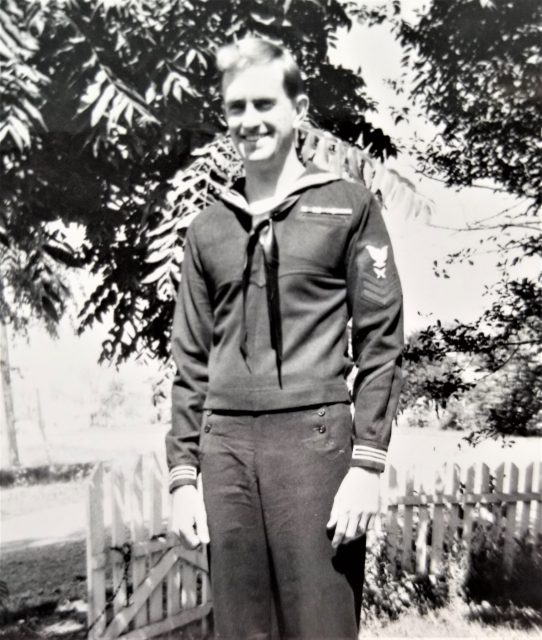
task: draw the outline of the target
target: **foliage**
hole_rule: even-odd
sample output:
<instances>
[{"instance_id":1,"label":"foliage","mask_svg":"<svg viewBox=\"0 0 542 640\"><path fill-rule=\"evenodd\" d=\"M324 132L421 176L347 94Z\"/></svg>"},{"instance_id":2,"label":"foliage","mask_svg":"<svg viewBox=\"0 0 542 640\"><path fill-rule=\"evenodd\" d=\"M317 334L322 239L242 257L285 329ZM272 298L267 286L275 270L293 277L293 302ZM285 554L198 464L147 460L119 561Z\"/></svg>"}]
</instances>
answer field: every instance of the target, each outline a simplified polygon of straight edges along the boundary
<instances>
[{"instance_id":1,"label":"foliage","mask_svg":"<svg viewBox=\"0 0 542 640\"><path fill-rule=\"evenodd\" d=\"M68 482L81 480L87 476L92 470L94 463L75 463L71 464L60 464L13 468L0 470L0 487L6 488L16 486L27 486L55 482Z\"/></svg>"},{"instance_id":2,"label":"foliage","mask_svg":"<svg viewBox=\"0 0 542 640\"><path fill-rule=\"evenodd\" d=\"M428 408L432 406L438 415L440 409L446 409L450 399L458 396L473 385L463 380L464 363L451 355L446 345L438 341L438 333L442 326L435 327L429 327L408 337L404 350L403 381L404 379L399 408L400 412L421 403Z\"/></svg>"},{"instance_id":3,"label":"foliage","mask_svg":"<svg viewBox=\"0 0 542 640\"><path fill-rule=\"evenodd\" d=\"M524 606L542 609L542 593L539 587L542 580L542 549L540 540L536 543L526 539L515 539L516 545L514 563L511 575L507 576L503 570L504 548L504 536L495 534L493 523L481 521L477 523L474 529L468 568L463 587L466 599L475 602L488 601L498 605L511 603L517 606Z\"/></svg>"},{"instance_id":4,"label":"foliage","mask_svg":"<svg viewBox=\"0 0 542 640\"><path fill-rule=\"evenodd\" d=\"M363 592L362 613L362 624L374 619L378 620L380 624L385 620L394 620L405 614L409 610L413 610L422 615L433 609L444 606L448 600L448 587L445 576L440 577L430 576L417 576L408 572L392 566L387 551L387 541L385 532L381 532L374 539L372 544L368 547L365 568L365 580Z\"/></svg>"},{"instance_id":5,"label":"foliage","mask_svg":"<svg viewBox=\"0 0 542 640\"><path fill-rule=\"evenodd\" d=\"M407 198L419 213L429 205L411 199L412 185L374 163L396 153L394 142L367 118L374 105L366 94L362 77L329 61L329 49L335 45L338 30L352 24L339 0L285 0L180 1L75 0L43 3L38 0L8 0L0 10L0 58L5 65L0 84L7 97L0 110L0 147L2 155L0 195L3 205L0 235L2 250L11 260L2 260L1 282L13 292L0 301L2 315L13 321L19 320L21 299L30 311L55 323L65 310L62 271L42 258L43 253L69 268L83 266L100 280L81 310L80 331L110 316L112 327L101 357L120 361L134 355L167 358L174 294L179 280L185 230L192 218L235 174L238 165L225 133L212 51L219 45L250 32L284 42L298 57L312 101L312 123L349 143L360 142L356 158L384 196ZM59 230L77 224L84 239L72 249ZM27 272L33 254L41 267ZM372 151L361 156L361 147Z\"/></svg>"},{"instance_id":6,"label":"foliage","mask_svg":"<svg viewBox=\"0 0 542 640\"><path fill-rule=\"evenodd\" d=\"M474 323L456 323L447 326L437 323L411 337L405 351L406 383L401 408L411 407L420 399L438 408L449 409L443 420L444 428L462 428L471 430L470 441L476 444L481 438L511 435L535 435L540 433L542 425L542 381L541 377L542 329L542 288L538 282L526 279L506 281L496 288L497 295L493 303ZM465 398L458 400L466 392Z\"/></svg>"},{"instance_id":7,"label":"foliage","mask_svg":"<svg viewBox=\"0 0 542 640\"><path fill-rule=\"evenodd\" d=\"M511 574L507 575L504 570L504 537L501 532L497 535L495 514L486 513L477 518L474 525L470 547L467 555L459 542L451 545L446 554L442 574L436 575L419 576L392 565L387 551L388 543L385 531L381 531L374 536L367 552L362 610L362 624L376 619L380 625L385 621L394 620L411 611L424 615L453 601L461 599L470 604L472 612L476 612L476 605L482 603L493 611L492 607L531 607L538 610L542 609L542 596L539 586L542 576L542 553L541 540L535 543L529 539L515 539L514 560Z\"/></svg>"},{"instance_id":8,"label":"foliage","mask_svg":"<svg viewBox=\"0 0 542 640\"><path fill-rule=\"evenodd\" d=\"M542 122L538 91L542 60L540 33L542 6L537 0L523 0L517 3L499 0L489 2L456 0L449 1L435 0L426 9L421 11L415 25L401 19L397 25L399 39L405 51L405 62L416 74L412 95L419 102L428 118L438 129L438 133L419 157L421 165L433 175L445 176L450 186L468 186L480 179L489 179L505 188L508 193L531 199L541 205L541 169L538 143Z\"/></svg>"},{"instance_id":9,"label":"foliage","mask_svg":"<svg viewBox=\"0 0 542 640\"><path fill-rule=\"evenodd\" d=\"M441 407L472 387L472 368L478 369L478 376L491 375L493 385L500 386L502 393L489 404L484 427L472 433L473 442L486 435L532 432L542 409L538 367L542 356L542 291L539 277L522 278L512 275L518 264L540 254L542 247L542 232L540 228L541 178L539 142L542 119L539 97L539 81L542 56L540 33L542 6L537 0L510 2L503 0L431 0L420 9L414 19L406 19L398 1L369 12L351 5L349 14L374 23L388 22L403 47L403 78L391 83L399 94L407 91L411 106L397 117L408 118L415 106L434 125L435 135L428 141L417 139L414 145L420 171L453 187L480 186L516 196L516 203L495 215L482 217L462 230L479 239L478 250L473 240L463 249L447 257L444 264L435 263L435 276L449 278L449 265L464 261L473 264L478 251L499 253L500 279L488 292L494 301L476 322L456 322L444 328L439 322L428 328L406 349L407 393L404 403L412 403L415 393ZM422 371L411 372L414 365L421 365ZM446 359L453 356L459 367ZM495 374L504 367L503 375Z\"/></svg>"}]
</instances>

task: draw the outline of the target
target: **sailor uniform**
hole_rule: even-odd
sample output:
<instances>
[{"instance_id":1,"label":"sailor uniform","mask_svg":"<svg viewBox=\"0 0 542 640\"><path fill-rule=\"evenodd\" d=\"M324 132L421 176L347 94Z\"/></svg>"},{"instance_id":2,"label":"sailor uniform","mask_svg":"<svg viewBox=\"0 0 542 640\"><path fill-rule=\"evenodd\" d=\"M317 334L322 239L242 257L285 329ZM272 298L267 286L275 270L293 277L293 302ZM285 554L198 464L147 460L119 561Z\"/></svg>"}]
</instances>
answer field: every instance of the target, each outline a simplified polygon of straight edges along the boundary
<instances>
[{"instance_id":1,"label":"sailor uniform","mask_svg":"<svg viewBox=\"0 0 542 640\"><path fill-rule=\"evenodd\" d=\"M364 539L332 549L325 527L337 489L351 465L383 471L400 389L400 361L403 342L401 288L390 243L377 201L367 189L310 166L290 191L254 222L240 183L195 219L187 233L181 283L173 324L172 349L177 368L173 386L172 426L166 438L171 491L185 484L195 484L200 469L211 540L211 566L217 638L270 638L273 596L280 637L356 638L363 573ZM358 367L351 397L346 379L353 366ZM351 319L351 355L348 350L348 324Z\"/></svg>"}]
</instances>

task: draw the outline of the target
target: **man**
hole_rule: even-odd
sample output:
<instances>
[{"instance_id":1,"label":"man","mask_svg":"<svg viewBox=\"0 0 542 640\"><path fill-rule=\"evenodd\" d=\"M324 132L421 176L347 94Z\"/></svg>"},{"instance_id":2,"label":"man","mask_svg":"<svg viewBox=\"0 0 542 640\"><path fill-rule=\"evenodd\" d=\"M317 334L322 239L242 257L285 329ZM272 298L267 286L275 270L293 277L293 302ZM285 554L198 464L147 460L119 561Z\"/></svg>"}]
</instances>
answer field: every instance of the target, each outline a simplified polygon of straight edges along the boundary
<instances>
[{"instance_id":1,"label":"man","mask_svg":"<svg viewBox=\"0 0 542 640\"><path fill-rule=\"evenodd\" d=\"M173 419L167 447L173 505L173 528L190 549L211 541L211 573L217 638L270 638L275 628L283 638L357 638L364 555L364 534L378 507L379 475L383 468L400 386L399 365L403 339L401 291L389 240L377 203L368 190L310 166L306 169L296 155L295 136L309 108L298 68L288 52L267 41L249 37L218 51L226 123L245 168L245 177L195 220L187 234L181 286L173 324L173 354L178 370L173 387ZM347 353L347 321L352 317L352 350L358 372L354 386L355 415L353 422L345 376L352 363ZM196 487L198 471L202 477L203 501Z\"/></svg>"}]
</instances>

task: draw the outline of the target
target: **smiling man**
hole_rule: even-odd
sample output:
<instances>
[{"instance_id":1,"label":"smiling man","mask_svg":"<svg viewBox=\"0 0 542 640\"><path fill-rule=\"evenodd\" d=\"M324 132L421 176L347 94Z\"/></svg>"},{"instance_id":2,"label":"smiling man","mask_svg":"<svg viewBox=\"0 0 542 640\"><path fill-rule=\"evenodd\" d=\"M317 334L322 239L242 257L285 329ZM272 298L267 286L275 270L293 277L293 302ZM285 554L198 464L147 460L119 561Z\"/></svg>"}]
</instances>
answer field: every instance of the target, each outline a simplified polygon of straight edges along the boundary
<instances>
[{"instance_id":1,"label":"smiling man","mask_svg":"<svg viewBox=\"0 0 542 640\"><path fill-rule=\"evenodd\" d=\"M218 50L217 61L222 77L225 119L246 175L194 221L187 235L181 285L174 319L172 350L178 368L173 387L173 419L166 441L173 506L172 526L189 549L210 541L216 638L357 638L366 531L379 506L379 474L383 470L400 388L400 360L403 340L401 290L388 237L377 202L367 189L300 162L295 149L296 132L309 109L300 74L290 53L266 40L248 38ZM345 382L353 360L358 369L352 398ZM348 355L347 322L352 319L352 357ZM197 474L202 476L203 499L197 490Z\"/></svg>"}]
</instances>

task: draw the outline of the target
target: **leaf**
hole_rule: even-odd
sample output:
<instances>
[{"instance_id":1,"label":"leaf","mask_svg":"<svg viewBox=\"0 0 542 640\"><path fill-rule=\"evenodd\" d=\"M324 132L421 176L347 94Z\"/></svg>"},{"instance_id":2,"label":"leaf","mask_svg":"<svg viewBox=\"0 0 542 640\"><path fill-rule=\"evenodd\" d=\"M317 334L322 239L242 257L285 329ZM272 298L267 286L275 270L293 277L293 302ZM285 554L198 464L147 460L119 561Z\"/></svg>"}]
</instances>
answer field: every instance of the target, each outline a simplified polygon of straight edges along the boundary
<instances>
[{"instance_id":1,"label":"leaf","mask_svg":"<svg viewBox=\"0 0 542 640\"><path fill-rule=\"evenodd\" d=\"M110 83L105 89L96 103L92 111L91 115L90 124L94 127L101 120L105 113L108 107L110 102L115 94L115 87Z\"/></svg>"},{"instance_id":2,"label":"leaf","mask_svg":"<svg viewBox=\"0 0 542 640\"><path fill-rule=\"evenodd\" d=\"M148 263L164 263L170 260L172 252L171 246L166 246L165 248L151 252L144 260Z\"/></svg>"},{"instance_id":3,"label":"leaf","mask_svg":"<svg viewBox=\"0 0 542 640\"><path fill-rule=\"evenodd\" d=\"M24 99L20 102L22 106L29 115L42 126L43 129L46 129L46 126L40 111L32 104L26 99Z\"/></svg>"},{"instance_id":4,"label":"leaf","mask_svg":"<svg viewBox=\"0 0 542 640\"><path fill-rule=\"evenodd\" d=\"M52 258L56 261L70 267L81 267L81 260L68 251L56 245L48 244L43 244L43 251Z\"/></svg>"},{"instance_id":5,"label":"leaf","mask_svg":"<svg viewBox=\"0 0 542 640\"><path fill-rule=\"evenodd\" d=\"M56 323L60 320L59 315L54 305L48 297L44 295L41 299L42 306L44 311L46 315Z\"/></svg>"},{"instance_id":6,"label":"leaf","mask_svg":"<svg viewBox=\"0 0 542 640\"><path fill-rule=\"evenodd\" d=\"M169 261L167 261L158 268L152 271L151 273L141 280L141 284L148 285L146 284L151 284L157 281L164 276L169 272Z\"/></svg>"}]
</instances>

